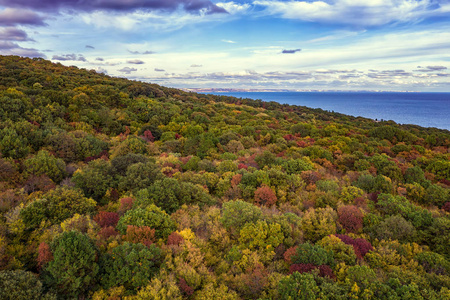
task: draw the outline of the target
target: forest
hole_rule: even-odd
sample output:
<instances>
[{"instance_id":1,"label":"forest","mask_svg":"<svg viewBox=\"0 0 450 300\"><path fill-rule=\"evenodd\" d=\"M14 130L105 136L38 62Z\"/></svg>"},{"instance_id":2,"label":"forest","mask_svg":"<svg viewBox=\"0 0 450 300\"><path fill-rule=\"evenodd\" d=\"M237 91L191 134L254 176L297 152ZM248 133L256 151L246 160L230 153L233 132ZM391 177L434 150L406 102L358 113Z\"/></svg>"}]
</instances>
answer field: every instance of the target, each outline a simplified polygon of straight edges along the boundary
<instances>
[{"instance_id":1,"label":"forest","mask_svg":"<svg viewBox=\"0 0 450 300\"><path fill-rule=\"evenodd\" d=\"M140 299L450 299L450 131L349 116L323 110L256 100L200 94L99 74L92 70L68 67L39 58L0 56L0 299L91 299L95 300Z\"/></svg>"}]
</instances>

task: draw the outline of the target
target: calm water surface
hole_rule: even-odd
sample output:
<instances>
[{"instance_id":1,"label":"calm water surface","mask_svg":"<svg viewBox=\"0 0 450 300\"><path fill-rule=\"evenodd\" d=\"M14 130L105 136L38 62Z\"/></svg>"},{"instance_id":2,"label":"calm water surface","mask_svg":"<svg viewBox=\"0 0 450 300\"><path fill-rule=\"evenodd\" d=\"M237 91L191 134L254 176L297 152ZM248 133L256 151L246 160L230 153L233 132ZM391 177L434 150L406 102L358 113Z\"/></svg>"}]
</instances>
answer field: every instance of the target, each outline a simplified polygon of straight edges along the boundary
<instances>
[{"instance_id":1,"label":"calm water surface","mask_svg":"<svg viewBox=\"0 0 450 300\"><path fill-rule=\"evenodd\" d=\"M273 101L284 104L297 105L337 112L354 116L359 116L381 120L391 120L401 124L414 124L426 127L433 127L450 130L450 93L428 93L370 92L230 92L228 93L213 93L217 95L227 95L242 98L260 99L266 101Z\"/></svg>"}]
</instances>

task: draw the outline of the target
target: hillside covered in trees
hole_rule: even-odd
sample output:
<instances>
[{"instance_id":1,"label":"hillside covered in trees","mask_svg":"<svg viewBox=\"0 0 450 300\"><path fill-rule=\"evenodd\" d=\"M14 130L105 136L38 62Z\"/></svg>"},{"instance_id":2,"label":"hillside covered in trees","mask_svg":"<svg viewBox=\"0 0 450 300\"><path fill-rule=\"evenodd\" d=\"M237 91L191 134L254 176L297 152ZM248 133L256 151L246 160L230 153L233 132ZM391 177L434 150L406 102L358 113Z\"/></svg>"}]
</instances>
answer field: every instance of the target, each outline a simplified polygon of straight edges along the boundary
<instances>
[{"instance_id":1,"label":"hillside covered in trees","mask_svg":"<svg viewBox=\"0 0 450 300\"><path fill-rule=\"evenodd\" d=\"M303 107L221 96L197 94L108 76L39 59L0 56L0 299L365 299L450 299L450 131L413 126L401 126L391 121L381 122Z\"/></svg>"}]
</instances>

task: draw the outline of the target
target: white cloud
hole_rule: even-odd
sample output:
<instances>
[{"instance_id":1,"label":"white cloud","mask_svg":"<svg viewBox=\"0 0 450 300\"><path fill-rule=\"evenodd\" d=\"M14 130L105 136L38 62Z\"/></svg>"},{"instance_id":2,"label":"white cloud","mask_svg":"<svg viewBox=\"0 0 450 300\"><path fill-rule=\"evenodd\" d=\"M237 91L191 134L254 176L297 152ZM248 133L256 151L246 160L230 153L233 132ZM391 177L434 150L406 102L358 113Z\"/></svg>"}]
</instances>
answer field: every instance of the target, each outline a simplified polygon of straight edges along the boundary
<instances>
[{"instance_id":1,"label":"white cloud","mask_svg":"<svg viewBox=\"0 0 450 300\"><path fill-rule=\"evenodd\" d=\"M280 15L284 18L315 22L338 24L346 24L360 26L375 26L387 24L393 22L414 22L426 17L437 16L442 16L450 12L450 4L435 5L436 1L426 0L374 0L370 1L362 0L337 0L325 2L321 1L305 2L307 1L277 1L257 0L252 4L261 6L265 8L268 14Z\"/></svg>"},{"instance_id":2,"label":"white cloud","mask_svg":"<svg viewBox=\"0 0 450 300\"><path fill-rule=\"evenodd\" d=\"M227 14L207 14L206 12L198 14L189 14L182 10L180 10L168 13L157 11L138 11L130 13L118 13L114 14L110 12L100 11L96 11L89 13L80 13L80 16L84 23L95 26L99 28L115 28L126 31L149 29L161 32L168 32L180 29L186 26L200 23L229 20L232 16L233 13Z\"/></svg>"},{"instance_id":3,"label":"white cloud","mask_svg":"<svg viewBox=\"0 0 450 300\"><path fill-rule=\"evenodd\" d=\"M247 3L241 4L233 2L220 2L215 4L219 7L220 7L224 8L228 13L232 15L239 14L244 14L248 12L249 12L252 7L251 5Z\"/></svg>"}]
</instances>

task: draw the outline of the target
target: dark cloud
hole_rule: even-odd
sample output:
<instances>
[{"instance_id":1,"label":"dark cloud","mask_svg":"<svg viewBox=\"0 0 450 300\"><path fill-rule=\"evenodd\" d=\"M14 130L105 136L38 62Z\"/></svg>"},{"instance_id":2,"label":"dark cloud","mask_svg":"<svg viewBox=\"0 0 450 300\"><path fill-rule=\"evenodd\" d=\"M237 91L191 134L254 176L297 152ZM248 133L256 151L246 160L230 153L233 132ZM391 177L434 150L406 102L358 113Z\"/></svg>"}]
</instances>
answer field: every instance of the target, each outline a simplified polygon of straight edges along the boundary
<instances>
[{"instance_id":1,"label":"dark cloud","mask_svg":"<svg viewBox=\"0 0 450 300\"><path fill-rule=\"evenodd\" d=\"M18 44L8 41L1 41L0 39L0 54L3 55L15 55L29 57L41 57L45 58L45 55L38 51L39 50L28 48L23 48L18 45Z\"/></svg>"},{"instance_id":2,"label":"dark cloud","mask_svg":"<svg viewBox=\"0 0 450 300\"><path fill-rule=\"evenodd\" d=\"M124 68L117 70L120 72L126 73L127 74L131 74L129 73L134 72L138 70L135 68L124 67Z\"/></svg>"},{"instance_id":3,"label":"dark cloud","mask_svg":"<svg viewBox=\"0 0 450 300\"><path fill-rule=\"evenodd\" d=\"M16 7L49 11L56 11L63 9L87 11L104 10L124 11L149 10L157 10L174 11L180 8L192 13L204 12L209 14L218 13L227 13L226 10L216 5L208 0L0 0L0 5L11 7Z\"/></svg>"},{"instance_id":4,"label":"dark cloud","mask_svg":"<svg viewBox=\"0 0 450 300\"><path fill-rule=\"evenodd\" d=\"M94 49L96 48L90 45L86 45L85 48Z\"/></svg>"},{"instance_id":5,"label":"dark cloud","mask_svg":"<svg viewBox=\"0 0 450 300\"><path fill-rule=\"evenodd\" d=\"M166 76L158 76L158 78L151 77L151 80L159 79L162 80L200 81L204 80L222 82L233 82L263 83L266 85L276 80L285 81L304 81L315 78L311 72L281 72L277 71L271 72L259 73L252 70L248 70L243 74L231 73L217 72L204 74L197 72L190 72L183 74L166 74Z\"/></svg>"},{"instance_id":6,"label":"dark cloud","mask_svg":"<svg viewBox=\"0 0 450 300\"><path fill-rule=\"evenodd\" d=\"M132 54L141 54L146 55L150 54L154 54L157 52L149 51L145 51L141 53L142 52L137 51L133 51L128 49L127 51Z\"/></svg>"},{"instance_id":7,"label":"dark cloud","mask_svg":"<svg viewBox=\"0 0 450 300\"><path fill-rule=\"evenodd\" d=\"M358 72L355 70L316 70L315 73L322 74L344 74Z\"/></svg>"},{"instance_id":8,"label":"dark cloud","mask_svg":"<svg viewBox=\"0 0 450 300\"><path fill-rule=\"evenodd\" d=\"M165 72L165 70L163 69L155 68L154 71L159 72Z\"/></svg>"},{"instance_id":9,"label":"dark cloud","mask_svg":"<svg viewBox=\"0 0 450 300\"><path fill-rule=\"evenodd\" d=\"M99 57L94 60L98 61L104 61L104 59L100 57Z\"/></svg>"},{"instance_id":10,"label":"dark cloud","mask_svg":"<svg viewBox=\"0 0 450 300\"><path fill-rule=\"evenodd\" d=\"M359 74L347 74L345 75L339 75L339 79L345 80L348 79L359 78L363 76Z\"/></svg>"},{"instance_id":11,"label":"dark cloud","mask_svg":"<svg viewBox=\"0 0 450 300\"><path fill-rule=\"evenodd\" d=\"M423 72L427 72L442 71L447 69L447 67L443 66L430 66L424 67L418 66L417 68L421 70L416 70L414 71Z\"/></svg>"},{"instance_id":12,"label":"dark cloud","mask_svg":"<svg viewBox=\"0 0 450 300\"><path fill-rule=\"evenodd\" d=\"M132 64L145 64L145 62L141 60L136 59L134 60L128 60L127 63Z\"/></svg>"},{"instance_id":13,"label":"dark cloud","mask_svg":"<svg viewBox=\"0 0 450 300\"><path fill-rule=\"evenodd\" d=\"M0 50L9 49L15 48L19 46L15 43L8 41L0 41Z\"/></svg>"},{"instance_id":14,"label":"dark cloud","mask_svg":"<svg viewBox=\"0 0 450 300\"><path fill-rule=\"evenodd\" d=\"M388 79L394 77L409 77L413 75L411 72L407 72L403 70L384 70L382 71L369 73L368 72L367 77L374 79Z\"/></svg>"},{"instance_id":15,"label":"dark cloud","mask_svg":"<svg viewBox=\"0 0 450 300\"><path fill-rule=\"evenodd\" d=\"M25 25L42 26L47 25L43 22L43 18L34 12L29 10L7 8L0 12L0 26L6 26ZM2 4L2 0L0 0L0 4Z\"/></svg>"},{"instance_id":16,"label":"dark cloud","mask_svg":"<svg viewBox=\"0 0 450 300\"><path fill-rule=\"evenodd\" d=\"M29 41L33 39L29 39L26 32L17 28L13 27L7 27L5 28L0 28L0 40L15 41Z\"/></svg>"},{"instance_id":17,"label":"dark cloud","mask_svg":"<svg viewBox=\"0 0 450 300\"><path fill-rule=\"evenodd\" d=\"M189 67L196 68L202 67L202 65L194 64L193 64Z\"/></svg>"},{"instance_id":18,"label":"dark cloud","mask_svg":"<svg viewBox=\"0 0 450 300\"><path fill-rule=\"evenodd\" d=\"M85 57L84 56L79 54L77 58L77 55L75 54L67 54L63 55L54 55L52 56L52 60L65 61L81 61L85 62L87 61Z\"/></svg>"},{"instance_id":19,"label":"dark cloud","mask_svg":"<svg viewBox=\"0 0 450 300\"><path fill-rule=\"evenodd\" d=\"M302 49L296 49L288 50L286 49L281 52L284 54L292 54L298 52L302 51L300 50Z\"/></svg>"},{"instance_id":20,"label":"dark cloud","mask_svg":"<svg viewBox=\"0 0 450 300\"><path fill-rule=\"evenodd\" d=\"M440 73L436 74L432 74L438 77L450 77L450 74L446 73Z\"/></svg>"}]
</instances>

